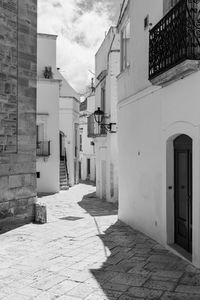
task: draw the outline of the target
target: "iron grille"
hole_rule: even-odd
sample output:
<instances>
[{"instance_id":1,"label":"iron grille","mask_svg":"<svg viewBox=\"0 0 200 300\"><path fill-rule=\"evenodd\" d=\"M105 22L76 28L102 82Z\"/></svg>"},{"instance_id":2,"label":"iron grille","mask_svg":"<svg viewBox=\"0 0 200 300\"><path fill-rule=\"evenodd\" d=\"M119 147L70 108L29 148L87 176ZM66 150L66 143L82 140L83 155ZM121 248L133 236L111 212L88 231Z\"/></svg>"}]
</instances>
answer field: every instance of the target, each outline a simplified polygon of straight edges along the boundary
<instances>
[{"instance_id":1,"label":"iron grille","mask_svg":"<svg viewBox=\"0 0 200 300\"><path fill-rule=\"evenodd\" d=\"M50 141L39 141L38 143L37 141L36 155L38 156L47 157L45 156L50 156Z\"/></svg>"},{"instance_id":2,"label":"iron grille","mask_svg":"<svg viewBox=\"0 0 200 300\"><path fill-rule=\"evenodd\" d=\"M200 59L200 0L180 0L154 27L150 30L149 41L149 79L152 79L157 76L173 67L187 59L194 60Z\"/></svg>"}]
</instances>

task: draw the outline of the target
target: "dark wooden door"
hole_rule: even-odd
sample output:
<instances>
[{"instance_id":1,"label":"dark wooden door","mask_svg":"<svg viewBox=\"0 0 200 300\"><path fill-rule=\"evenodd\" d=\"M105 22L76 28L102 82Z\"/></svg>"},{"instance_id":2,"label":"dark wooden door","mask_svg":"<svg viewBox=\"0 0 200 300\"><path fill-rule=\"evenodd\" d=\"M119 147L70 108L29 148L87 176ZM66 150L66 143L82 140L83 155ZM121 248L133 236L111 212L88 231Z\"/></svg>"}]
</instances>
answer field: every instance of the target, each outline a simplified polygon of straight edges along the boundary
<instances>
[{"instance_id":1,"label":"dark wooden door","mask_svg":"<svg viewBox=\"0 0 200 300\"><path fill-rule=\"evenodd\" d=\"M175 242L187 251L191 253L192 251L192 139L186 135L181 135L175 139L174 144L174 181L175 211Z\"/></svg>"},{"instance_id":2,"label":"dark wooden door","mask_svg":"<svg viewBox=\"0 0 200 300\"><path fill-rule=\"evenodd\" d=\"M81 172L82 174L81 169L81 162L79 160L79 177L80 181L82 179Z\"/></svg>"},{"instance_id":3,"label":"dark wooden door","mask_svg":"<svg viewBox=\"0 0 200 300\"><path fill-rule=\"evenodd\" d=\"M90 175L90 159L87 159L87 177L91 176Z\"/></svg>"}]
</instances>

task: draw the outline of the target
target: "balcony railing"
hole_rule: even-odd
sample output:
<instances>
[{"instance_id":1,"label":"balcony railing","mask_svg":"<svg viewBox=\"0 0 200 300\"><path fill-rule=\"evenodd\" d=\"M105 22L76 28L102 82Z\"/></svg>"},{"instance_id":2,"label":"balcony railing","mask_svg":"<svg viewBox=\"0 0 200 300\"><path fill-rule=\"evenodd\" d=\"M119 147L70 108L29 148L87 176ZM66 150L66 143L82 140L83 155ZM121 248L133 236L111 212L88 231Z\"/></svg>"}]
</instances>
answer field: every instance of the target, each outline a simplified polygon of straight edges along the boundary
<instances>
[{"instance_id":1,"label":"balcony railing","mask_svg":"<svg viewBox=\"0 0 200 300\"><path fill-rule=\"evenodd\" d=\"M167 71L173 67L186 60L200 60L200 20L199 16L200 12L200 5L199 1L193 0L180 0L154 27L150 30L149 45L149 78L150 80L163 73Z\"/></svg>"},{"instance_id":2,"label":"balcony railing","mask_svg":"<svg viewBox=\"0 0 200 300\"><path fill-rule=\"evenodd\" d=\"M107 134L105 127L101 126L103 125L98 125L95 121L94 116L93 114L88 117L88 137L95 138L93 137L103 136Z\"/></svg>"},{"instance_id":3,"label":"balcony railing","mask_svg":"<svg viewBox=\"0 0 200 300\"><path fill-rule=\"evenodd\" d=\"M37 142L36 155L41 157L45 157L50 156L50 141L39 141L41 142Z\"/></svg>"}]
</instances>

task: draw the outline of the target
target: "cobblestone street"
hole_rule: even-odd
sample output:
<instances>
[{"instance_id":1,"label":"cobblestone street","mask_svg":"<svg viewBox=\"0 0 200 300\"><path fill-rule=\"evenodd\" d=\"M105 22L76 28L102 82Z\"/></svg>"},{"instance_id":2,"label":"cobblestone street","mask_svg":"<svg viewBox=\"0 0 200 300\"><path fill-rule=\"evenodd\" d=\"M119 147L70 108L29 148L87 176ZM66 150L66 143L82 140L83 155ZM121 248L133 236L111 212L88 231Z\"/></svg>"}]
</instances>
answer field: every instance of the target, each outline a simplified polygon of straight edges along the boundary
<instances>
[{"instance_id":1,"label":"cobblestone street","mask_svg":"<svg viewBox=\"0 0 200 300\"><path fill-rule=\"evenodd\" d=\"M103 300L162 299L182 299L193 300L200 299L200 272L189 264L166 250L149 238L138 232L133 230L117 220L117 206L101 201L95 197L95 187L88 185L80 184L67 191L51 196L42 197L39 202L46 203L48 211L48 223L43 225L30 224L10 230L6 227L0 234L0 299L19 300L33 299L42 300L54 299L65 300Z\"/></svg>"}]
</instances>

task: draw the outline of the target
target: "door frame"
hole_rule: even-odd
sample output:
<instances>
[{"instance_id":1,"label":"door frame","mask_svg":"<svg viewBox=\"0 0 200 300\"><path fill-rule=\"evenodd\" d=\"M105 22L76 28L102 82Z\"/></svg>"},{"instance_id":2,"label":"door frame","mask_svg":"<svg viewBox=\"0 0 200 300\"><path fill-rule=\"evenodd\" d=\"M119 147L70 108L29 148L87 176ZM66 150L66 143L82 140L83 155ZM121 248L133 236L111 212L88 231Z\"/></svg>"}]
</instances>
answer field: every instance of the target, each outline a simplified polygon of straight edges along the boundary
<instances>
[{"instance_id":1,"label":"door frame","mask_svg":"<svg viewBox=\"0 0 200 300\"><path fill-rule=\"evenodd\" d=\"M192 253L192 211L193 201L192 188L193 184L192 171L192 165L193 161L192 150L193 145L192 140L188 135L182 134L176 137L173 142L174 156L174 239L175 243L181 247L189 253ZM179 220L181 225L181 222L185 223L187 231L186 234L186 239L182 238L178 231L178 208L180 201L178 194L178 183L180 179L178 169L179 168L178 157L182 153L186 154L186 160L185 162L187 166L187 176L186 174L187 182L187 201L185 209L186 211L186 222Z\"/></svg>"},{"instance_id":2,"label":"door frame","mask_svg":"<svg viewBox=\"0 0 200 300\"><path fill-rule=\"evenodd\" d=\"M162 161L162 206L161 210L162 222L162 234L160 242L170 250L183 257L190 260L196 267L200 268L200 236L199 232L200 224L200 184L199 186L200 178L200 126L194 125L192 123L188 122L179 121L168 124L163 128L162 135L162 154L163 152ZM174 163L173 146L173 142L176 137L181 134L185 134L192 138L193 144L192 154L193 158L192 174L193 176L193 202L192 217L193 225L192 248L192 254L189 258L183 253L173 247L174 241L174 226L173 222L174 218L174 190L173 186L174 182Z\"/></svg>"}]
</instances>

